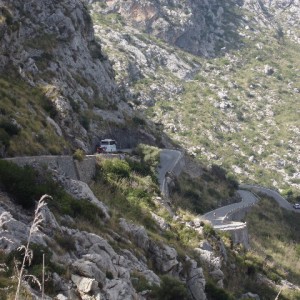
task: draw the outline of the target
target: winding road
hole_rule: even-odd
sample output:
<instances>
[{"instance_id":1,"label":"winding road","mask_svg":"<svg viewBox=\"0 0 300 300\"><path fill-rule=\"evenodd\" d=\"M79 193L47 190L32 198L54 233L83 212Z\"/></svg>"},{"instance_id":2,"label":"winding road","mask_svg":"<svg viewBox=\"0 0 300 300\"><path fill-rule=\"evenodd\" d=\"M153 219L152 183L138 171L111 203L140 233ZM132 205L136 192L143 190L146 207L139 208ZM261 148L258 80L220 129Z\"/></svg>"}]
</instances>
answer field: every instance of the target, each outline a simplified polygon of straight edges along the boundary
<instances>
[{"instance_id":1,"label":"winding road","mask_svg":"<svg viewBox=\"0 0 300 300\"><path fill-rule=\"evenodd\" d=\"M160 151L160 165L158 169L158 177L160 188L162 194L168 197L168 188L166 182L166 175L168 172L172 172L182 157L183 156L182 152L181 152L177 150L164 149Z\"/></svg>"},{"instance_id":2,"label":"winding road","mask_svg":"<svg viewBox=\"0 0 300 300\"><path fill-rule=\"evenodd\" d=\"M270 197L274 199L279 205L281 207L287 210L292 211L299 213L300 213L300 211L299 209L295 209L290 202L289 202L284 198L276 191L271 189L256 185L252 185L242 184L239 187L242 189L246 189L252 191L254 192L252 193L260 193Z\"/></svg>"},{"instance_id":3,"label":"winding road","mask_svg":"<svg viewBox=\"0 0 300 300\"><path fill-rule=\"evenodd\" d=\"M230 214L234 212L253 205L254 204L258 201L258 199L255 195L248 191L242 190L238 190L237 192L240 196L242 200L242 201L225 206L219 208L209 212L201 216L201 218L211 222L212 226L216 228L226 223L227 217Z\"/></svg>"},{"instance_id":4,"label":"winding road","mask_svg":"<svg viewBox=\"0 0 300 300\"><path fill-rule=\"evenodd\" d=\"M275 200L279 205L281 207L287 210L300 213L300 209L296 209L284 198L276 191L271 189L256 185L241 184L237 193L241 196L242 201L218 208L203 215L199 216L201 220L206 220L210 222L215 229L226 230L237 229L246 227L246 224L242 222L235 222L229 221L229 216L233 213L237 212L243 209L248 208L255 204L259 199L257 193L263 194L268 196ZM168 172L172 172L184 154L177 150L163 149L160 153L160 166L158 169L158 177L161 193L168 198L168 188L166 180L166 176Z\"/></svg>"}]
</instances>

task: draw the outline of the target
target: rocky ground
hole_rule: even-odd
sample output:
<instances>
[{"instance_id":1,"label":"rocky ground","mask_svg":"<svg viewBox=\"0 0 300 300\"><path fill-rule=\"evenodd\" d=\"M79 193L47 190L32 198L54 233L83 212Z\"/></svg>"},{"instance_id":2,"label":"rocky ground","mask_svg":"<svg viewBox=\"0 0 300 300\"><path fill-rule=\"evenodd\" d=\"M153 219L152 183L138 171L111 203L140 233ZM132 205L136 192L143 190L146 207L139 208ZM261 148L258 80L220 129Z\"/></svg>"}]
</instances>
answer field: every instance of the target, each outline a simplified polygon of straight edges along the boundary
<instances>
[{"instance_id":1,"label":"rocky ground","mask_svg":"<svg viewBox=\"0 0 300 300\"><path fill-rule=\"evenodd\" d=\"M131 105L137 110L143 111L189 152L209 164L216 163L225 167L241 180L257 182L285 190L292 186L296 191L299 187L299 171L297 166L299 161L299 145L297 124L299 85L297 55L299 26L298 21L299 3L295 1L240 1L234 10L231 2L224 4L217 1L208 3L195 3L189 0L183 3L175 2L168 6L164 1L150 1L145 4L129 1L122 3L111 1L106 4L100 1L93 1L90 7L93 16L95 32L113 63L118 83L127 87L131 94ZM201 32L206 31L207 36L190 37L191 32ZM196 44L198 45L198 52L193 51ZM160 31L158 24L164 24ZM198 37L202 39L199 47Z\"/></svg>"}]
</instances>

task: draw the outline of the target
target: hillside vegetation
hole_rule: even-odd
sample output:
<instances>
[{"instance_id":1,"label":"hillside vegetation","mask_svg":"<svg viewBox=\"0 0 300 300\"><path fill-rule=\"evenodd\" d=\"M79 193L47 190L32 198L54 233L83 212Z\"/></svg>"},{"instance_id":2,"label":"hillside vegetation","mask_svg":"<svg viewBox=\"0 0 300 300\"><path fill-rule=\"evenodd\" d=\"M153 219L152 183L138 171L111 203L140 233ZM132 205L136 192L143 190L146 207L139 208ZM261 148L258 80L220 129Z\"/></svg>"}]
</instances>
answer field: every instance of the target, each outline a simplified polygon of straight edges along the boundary
<instances>
[{"instance_id":1,"label":"hillside vegetation","mask_svg":"<svg viewBox=\"0 0 300 300\"><path fill-rule=\"evenodd\" d=\"M147 299L190 299L187 288L189 275L196 261L206 277L205 292L208 300L221 299L230 300L239 298L242 294L250 291L259 294L262 299L274 299L279 290L274 284L285 285L280 281L286 279L295 284L299 285L298 263L298 223L294 217L283 212L270 202L263 200L246 219L250 227L253 249L249 252L240 245L234 245L229 235L217 233L210 225L202 223L196 231L191 225L202 202L197 207L190 197L201 191L206 195L206 188L217 188L212 178L222 173L205 171L202 184L197 187L189 185L182 195L185 203L192 203L189 207L176 203L171 206L176 212L176 218L172 218L162 203L154 170L158 162L158 148L142 146L137 150L138 156L124 160L99 158L97 165L97 174L91 186L96 197L104 202L109 211L110 218L105 220L105 214L96 206L85 199L78 200L64 191L60 184L53 181L51 174L43 171L43 175L29 167L22 168L5 161L0 161L0 182L1 190L7 192L13 202L18 202L18 210L30 216L35 202L41 194L50 194L53 198L48 201L48 206L54 214L59 227L49 229L46 225L40 228L46 236L47 249L40 244L31 243L31 247L34 252L34 259L31 265L26 266L26 273L34 275L41 281L42 265L41 250L46 254L46 270L49 277L45 285L47 295L55 296L59 290L57 283L57 275L61 282L68 282L74 273L78 272L75 266L78 261L82 260L80 238L90 233L106 241L118 255L132 254L138 259L147 263L148 271L143 273L138 267L131 267L129 280L137 292L147 291ZM13 271L13 259L22 260L22 255L17 251L6 252L0 251L0 262L6 265L6 271L0 274L0 290L6 288L7 294L1 296L3 300L10 300L14 294L16 283ZM145 245L145 239L156 249L167 249L176 256L172 257L180 267L167 271L163 265L158 263L159 259ZM212 261L205 260L201 254L200 245L209 245L213 248ZM222 272L224 279L220 288L217 277L213 276L219 256L221 258ZM299 295L296 290L283 289L281 299L296 299ZM120 277L113 269L106 267L106 284ZM148 276L150 270L160 276L161 286L153 285ZM223 178L222 190L215 189L215 193L230 194L230 187ZM71 256L73 263L66 267L60 258ZM122 223L127 222L135 231L125 232ZM2 192L0 202L13 209L13 204L9 205ZM282 259L287 252L291 254L290 260ZM29 295L28 289L22 289L22 296ZM273 218L278 219L278 228L273 223ZM104 264L110 264L107 256ZM16 217L16 212L11 211L12 215ZM33 289L38 287L32 282ZM291 232L287 237L284 232ZM9 184L14 181L14 187ZM180 184L180 188L187 186Z\"/></svg>"},{"instance_id":2,"label":"hillside vegetation","mask_svg":"<svg viewBox=\"0 0 300 300\"><path fill-rule=\"evenodd\" d=\"M131 26L131 22L136 22L126 14L109 11L95 3L91 8L96 34L101 40L104 48L113 62L117 80L122 85L126 84L130 88L132 100L131 104L162 127L176 141L199 159L208 164L217 164L236 175L241 181L257 183L286 190L291 187L295 194L299 193L299 109L300 80L299 75L300 64L299 47L283 21L280 26L270 19L262 24L263 15L259 15L248 7L235 7L235 14L224 14L224 18L232 18L232 30L235 34L236 49L229 44L224 46L214 58L196 56L177 48L154 36ZM179 14L183 8L179 6L169 8L168 13L173 10Z\"/></svg>"},{"instance_id":3,"label":"hillside vegetation","mask_svg":"<svg viewBox=\"0 0 300 300\"><path fill-rule=\"evenodd\" d=\"M60 131L55 127L55 123L52 118L56 118L57 112L52 102L46 97L41 88L36 87L32 87L21 79L15 72L7 76L0 76L0 93L1 97L0 106L0 156L14 156L50 154L58 154L68 150L68 143L63 137Z\"/></svg>"}]
</instances>

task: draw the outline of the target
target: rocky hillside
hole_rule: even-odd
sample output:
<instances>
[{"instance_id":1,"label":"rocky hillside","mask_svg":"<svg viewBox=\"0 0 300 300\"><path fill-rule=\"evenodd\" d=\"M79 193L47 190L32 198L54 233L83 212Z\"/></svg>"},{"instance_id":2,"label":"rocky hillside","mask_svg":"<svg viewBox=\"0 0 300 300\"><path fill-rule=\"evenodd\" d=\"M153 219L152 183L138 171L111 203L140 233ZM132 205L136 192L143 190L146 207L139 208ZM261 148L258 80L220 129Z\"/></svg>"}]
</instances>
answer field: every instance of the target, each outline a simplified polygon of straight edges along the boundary
<instances>
[{"instance_id":1,"label":"rocky hillside","mask_svg":"<svg viewBox=\"0 0 300 300\"><path fill-rule=\"evenodd\" d=\"M210 225L200 221L196 215L233 201L237 182L235 178L283 188L293 195L287 187L299 188L299 51L299 1L201 1L187 0L117 1L44 0L38 1L0 0L0 157L51 154L74 154L75 163L72 156L20 158L17 162L30 161L31 167L22 168L0 159L0 300L13 300L21 278L20 299L39 299L43 296L39 285L45 273L45 299L65 300L190 299L197 300L274 299L279 291L283 299L299 299L299 273L293 259L285 263L268 248L268 257L260 246L273 248L266 232L251 241L255 252L247 251L227 234L219 234ZM195 158L186 156L184 172L179 176L169 173L166 179L170 187L170 198L163 198L159 189L156 172L159 165L159 149L148 144L184 148ZM278 249L283 253L293 239L291 254L299 256L299 225L296 216L287 214L282 217L280 209L260 215L258 209L248 220L253 220L252 235L262 226L257 220L261 215L269 227L277 217L286 231L293 226L292 234L287 237L280 231ZM119 147L132 147L143 141L147 143L136 148L133 156L120 159L93 158L85 165L84 153L92 153L95 145L103 137L117 138ZM28 243L30 249L27 261L18 247ZM45 202L36 203L44 193L50 195ZM79 171L79 165L89 168L87 175ZM274 229L272 239L279 237ZM273 208L263 201L263 207Z\"/></svg>"},{"instance_id":2,"label":"rocky hillside","mask_svg":"<svg viewBox=\"0 0 300 300\"><path fill-rule=\"evenodd\" d=\"M96 34L112 61L118 83L129 88L132 95L131 103L137 110L142 111L159 125L181 145L200 160L221 165L241 180L277 187L288 192L291 187L296 195L299 188L299 88L299 1L134 1L119 1L94 1L90 5Z\"/></svg>"},{"instance_id":3,"label":"rocky hillside","mask_svg":"<svg viewBox=\"0 0 300 300\"><path fill-rule=\"evenodd\" d=\"M7 1L0 1L0 73L1 105L0 120L1 150L2 156L31 154L62 153L70 153L73 149L80 148L89 153L93 151L96 143L102 138L109 137L118 137L122 146L130 146L130 141L123 139L125 145L122 145L122 137L131 131L131 143L135 144L137 139L156 140L153 136L147 136L145 132L139 132L136 124L132 122L133 113L125 101L124 92L118 88L114 80L114 72L107 57L102 51L100 44L95 40L92 20L83 2L79 1L26 1ZM19 106L19 113L15 111L14 106ZM26 116L34 116L30 122Z\"/></svg>"}]
</instances>

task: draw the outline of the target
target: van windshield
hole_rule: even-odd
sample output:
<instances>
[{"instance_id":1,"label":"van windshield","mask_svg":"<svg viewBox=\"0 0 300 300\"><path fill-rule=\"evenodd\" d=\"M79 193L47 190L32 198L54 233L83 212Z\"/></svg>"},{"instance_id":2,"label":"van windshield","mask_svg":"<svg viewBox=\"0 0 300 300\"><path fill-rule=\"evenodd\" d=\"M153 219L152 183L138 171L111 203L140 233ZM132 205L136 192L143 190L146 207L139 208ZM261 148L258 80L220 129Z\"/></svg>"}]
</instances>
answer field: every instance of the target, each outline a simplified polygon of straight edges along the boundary
<instances>
[{"instance_id":1,"label":"van windshield","mask_svg":"<svg viewBox=\"0 0 300 300\"><path fill-rule=\"evenodd\" d=\"M109 142L107 141L101 141L101 145L109 145Z\"/></svg>"}]
</instances>

